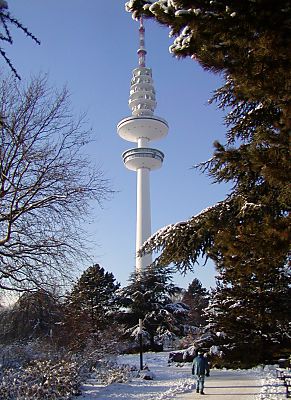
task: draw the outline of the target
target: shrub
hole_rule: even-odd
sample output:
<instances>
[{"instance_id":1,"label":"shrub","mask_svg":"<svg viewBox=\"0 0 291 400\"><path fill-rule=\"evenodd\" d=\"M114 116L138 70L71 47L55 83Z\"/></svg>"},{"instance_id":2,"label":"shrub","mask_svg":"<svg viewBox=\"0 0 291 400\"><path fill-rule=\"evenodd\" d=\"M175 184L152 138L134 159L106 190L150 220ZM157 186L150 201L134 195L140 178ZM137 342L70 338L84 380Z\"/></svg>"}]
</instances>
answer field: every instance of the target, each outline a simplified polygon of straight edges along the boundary
<instances>
[{"instance_id":1,"label":"shrub","mask_svg":"<svg viewBox=\"0 0 291 400\"><path fill-rule=\"evenodd\" d=\"M63 360L57 361L43 360L45 361L34 361L25 367L21 367L17 369L3 369L0 374L1 379L0 388L0 398L11 400L45 399L56 400L62 400L69 399L73 396L81 393L79 388L81 383L79 373L78 367L76 363Z\"/></svg>"}]
</instances>

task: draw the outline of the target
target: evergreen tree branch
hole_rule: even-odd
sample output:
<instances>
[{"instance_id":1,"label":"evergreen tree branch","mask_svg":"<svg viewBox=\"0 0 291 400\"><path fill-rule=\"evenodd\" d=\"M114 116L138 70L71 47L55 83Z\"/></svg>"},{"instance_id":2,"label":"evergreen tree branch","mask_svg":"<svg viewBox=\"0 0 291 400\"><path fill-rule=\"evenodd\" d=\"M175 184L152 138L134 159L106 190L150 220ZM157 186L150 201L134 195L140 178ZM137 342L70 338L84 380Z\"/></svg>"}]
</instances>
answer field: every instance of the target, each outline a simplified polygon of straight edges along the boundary
<instances>
[{"instance_id":1,"label":"evergreen tree branch","mask_svg":"<svg viewBox=\"0 0 291 400\"><path fill-rule=\"evenodd\" d=\"M0 46L0 53L2 57L3 57L6 62L17 79L21 80L21 78L17 72L9 58L7 57L5 52Z\"/></svg>"},{"instance_id":2,"label":"evergreen tree branch","mask_svg":"<svg viewBox=\"0 0 291 400\"><path fill-rule=\"evenodd\" d=\"M40 41L24 26L15 18L11 16L9 12L5 11L8 7L7 2L3 1L0 4L0 19L6 35L0 34L0 41L5 41L13 45L13 40L8 25L9 23L15 26L22 31L35 42L40 45ZM0 55L2 56L17 79L21 80L20 76L10 60L6 55L5 51L0 47Z\"/></svg>"}]
</instances>

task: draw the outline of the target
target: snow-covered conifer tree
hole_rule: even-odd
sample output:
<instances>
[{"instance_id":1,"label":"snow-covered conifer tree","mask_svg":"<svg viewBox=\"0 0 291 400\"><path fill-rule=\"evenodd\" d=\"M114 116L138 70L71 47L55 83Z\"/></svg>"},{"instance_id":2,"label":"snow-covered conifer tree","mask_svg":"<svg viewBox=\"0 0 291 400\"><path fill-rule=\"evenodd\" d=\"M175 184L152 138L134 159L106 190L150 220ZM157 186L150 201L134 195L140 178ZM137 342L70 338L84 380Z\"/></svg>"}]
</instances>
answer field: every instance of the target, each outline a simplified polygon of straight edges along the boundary
<instances>
[{"instance_id":1,"label":"snow-covered conifer tree","mask_svg":"<svg viewBox=\"0 0 291 400\"><path fill-rule=\"evenodd\" d=\"M287 263L290 243L290 182L291 174L289 153L290 117L290 24L289 17L291 9L289 2L283 1L279 5L275 2L251 0L227 5L222 1L194 0L168 1L132 0L127 3L127 9L136 17L143 15L169 27L174 40L170 50L177 57L191 57L193 61L200 63L205 70L220 74L225 77L225 85L216 91L213 100L218 102L219 107L226 111L226 144L215 143L214 153L210 160L198 166L215 181L231 183L232 189L225 200L201 212L187 221L163 228L150 238L143 248L144 252L162 251L155 263L162 265L173 263L184 271L191 269L201 256L211 257L217 264L232 267L237 255L241 262L235 264L237 268L252 269L263 256L266 270Z\"/></svg>"},{"instance_id":2,"label":"snow-covered conifer tree","mask_svg":"<svg viewBox=\"0 0 291 400\"><path fill-rule=\"evenodd\" d=\"M162 344L164 336L183 336L184 332L183 327L186 322L189 310L187 306L182 303L174 304L172 300L173 296L182 290L172 283L172 274L173 270L169 267L149 267L140 273L133 273L130 279L130 284L122 289L122 294L124 303L128 308L128 312L122 317L130 332L131 332L137 327L139 318L143 320L143 328L149 337L150 343L150 347L153 349L157 348L157 344Z\"/></svg>"},{"instance_id":3,"label":"snow-covered conifer tree","mask_svg":"<svg viewBox=\"0 0 291 400\"><path fill-rule=\"evenodd\" d=\"M266 271L263 265L258 264L250 273L234 268L226 268L218 278L217 287L214 291L207 312L209 325L208 330L212 334L205 343L209 348L212 344L218 346L223 354L223 364L239 367L247 367L272 360L290 352L291 346L290 335L291 331L290 324L291 292L290 277L286 268L280 267Z\"/></svg>"},{"instance_id":4,"label":"snow-covered conifer tree","mask_svg":"<svg viewBox=\"0 0 291 400\"><path fill-rule=\"evenodd\" d=\"M109 315L117 309L117 298L116 293L120 286L116 281L112 273L106 272L98 263L86 269L83 273L67 297L65 308L65 326L68 336L68 340L73 342L77 346L85 346L87 340L98 336L98 333L104 331L106 328L113 329L114 319Z\"/></svg>"},{"instance_id":5,"label":"snow-covered conifer tree","mask_svg":"<svg viewBox=\"0 0 291 400\"><path fill-rule=\"evenodd\" d=\"M203 288L201 283L196 277L189 285L186 291L184 292L182 300L190 308L188 316L189 317L189 321L192 325L197 326L205 325L206 321L205 315L204 313L209 301L209 294L207 290Z\"/></svg>"}]
</instances>

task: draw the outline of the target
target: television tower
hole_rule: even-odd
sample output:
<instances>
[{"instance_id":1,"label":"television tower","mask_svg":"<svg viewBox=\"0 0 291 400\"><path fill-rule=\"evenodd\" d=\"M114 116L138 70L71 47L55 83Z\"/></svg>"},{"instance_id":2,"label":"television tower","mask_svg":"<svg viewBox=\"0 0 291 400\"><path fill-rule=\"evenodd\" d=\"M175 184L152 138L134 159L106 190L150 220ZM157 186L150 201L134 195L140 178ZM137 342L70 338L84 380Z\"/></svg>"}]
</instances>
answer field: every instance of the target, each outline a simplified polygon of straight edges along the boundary
<instances>
[{"instance_id":1,"label":"television tower","mask_svg":"<svg viewBox=\"0 0 291 400\"><path fill-rule=\"evenodd\" d=\"M150 171L161 167L164 159L164 154L159 150L149 147L149 143L154 140L160 139L167 135L168 131L168 123L163 119L153 114L156 107L156 101L151 68L147 68L145 61L146 53L144 35L145 31L142 18L141 16L139 31L138 68L133 69L130 90L129 105L132 115L121 120L117 126L117 131L120 137L127 141L137 143L137 147L125 151L122 155L125 167L137 173L137 207L136 230L136 272L139 273L152 263L152 258L151 254L147 254L140 257L137 253L141 246L151 235L151 215L150 192Z\"/></svg>"}]
</instances>

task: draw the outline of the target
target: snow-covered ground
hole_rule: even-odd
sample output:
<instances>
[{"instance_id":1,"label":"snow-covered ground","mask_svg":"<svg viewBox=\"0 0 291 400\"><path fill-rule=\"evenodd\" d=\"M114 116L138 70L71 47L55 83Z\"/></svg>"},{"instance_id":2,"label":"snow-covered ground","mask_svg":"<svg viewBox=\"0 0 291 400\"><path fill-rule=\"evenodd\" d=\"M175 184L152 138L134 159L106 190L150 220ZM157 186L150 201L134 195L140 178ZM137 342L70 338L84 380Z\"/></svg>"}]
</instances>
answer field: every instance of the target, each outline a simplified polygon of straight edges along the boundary
<instances>
[{"instance_id":1,"label":"snow-covered ground","mask_svg":"<svg viewBox=\"0 0 291 400\"><path fill-rule=\"evenodd\" d=\"M83 395L79 399L91 400L95 399L102 400L129 400L133 399L144 400L163 400L188 398L187 393L191 394L190 399L195 391L195 385L193 377L191 375L191 364L187 363L182 366L168 365L168 353L146 353L144 356L144 363L153 375L154 380L146 380L138 376L139 355L126 355L118 357L118 364L129 364L133 370L132 377L129 382L123 383L113 383L109 385L101 385L93 379L89 381L82 387ZM274 369L266 367L265 369L259 368L246 371L216 370L211 371L211 375L205 386L212 387L212 394L215 387L215 379L219 378L219 382L222 388L227 387L224 383L224 379L236 379L236 383L241 379L244 384L249 376L252 380L251 388L256 388L255 394L251 395L250 393L242 396L236 395L235 399L247 399L251 398L255 400L282 400L286 398L285 389L281 382L276 378ZM208 397L217 398L209 393Z\"/></svg>"}]
</instances>

